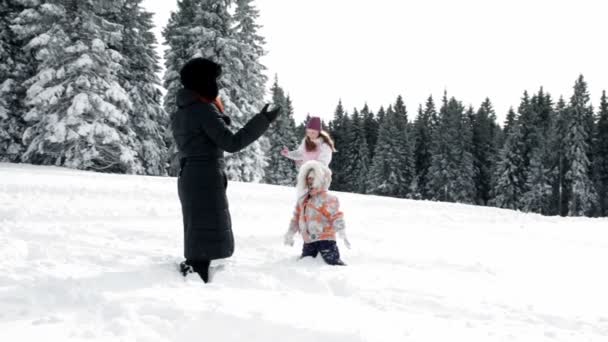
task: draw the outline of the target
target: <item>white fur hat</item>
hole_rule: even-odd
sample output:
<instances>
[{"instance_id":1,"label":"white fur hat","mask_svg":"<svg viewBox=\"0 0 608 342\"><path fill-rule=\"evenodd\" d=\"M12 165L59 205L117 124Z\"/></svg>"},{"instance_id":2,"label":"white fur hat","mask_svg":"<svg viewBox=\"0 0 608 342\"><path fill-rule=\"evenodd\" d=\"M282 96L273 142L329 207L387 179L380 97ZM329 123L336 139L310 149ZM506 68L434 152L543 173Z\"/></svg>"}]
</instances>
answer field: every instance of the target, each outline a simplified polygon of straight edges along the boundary
<instances>
[{"instance_id":1,"label":"white fur hat","mask_svg":"<svg viewBox=\"0 0 608 342\"><path fill-rule=\"evenodd\" d=\"M310 160L301 165L298 175L296 188L297 190L298 198L302 196L307 193L308 189L307 182L307 177L310 172L313 172L314 176L313 188L317 189L328 190L331 183L332 173L330 169L320 162L315 160Z\"/></svg>"}]
</instances>

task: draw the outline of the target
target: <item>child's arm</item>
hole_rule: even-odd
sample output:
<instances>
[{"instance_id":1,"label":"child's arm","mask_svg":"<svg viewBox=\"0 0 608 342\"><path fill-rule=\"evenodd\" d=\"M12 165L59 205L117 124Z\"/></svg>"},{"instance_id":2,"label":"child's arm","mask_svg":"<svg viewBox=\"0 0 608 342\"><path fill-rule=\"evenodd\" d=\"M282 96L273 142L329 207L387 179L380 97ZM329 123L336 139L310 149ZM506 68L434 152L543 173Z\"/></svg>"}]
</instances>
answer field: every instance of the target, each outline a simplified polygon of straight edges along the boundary
<instances>
[{"instance_id":1,"label":"child's arm","mask_svg":"<svg viewBox=\"0 0 608 342\"><path fill-rule=\"evenodd\" d=\"M331 225L336 232L339 237L342 238L347 248L351 249L351 245L346 235L345 230L345 222L343 217L343 213L340 210L339 201L337 197L331 196L328 201L327 209L330 215L329 220Z\"/></svg>"},{"instance_id":2,"label":"child's arm","mask_svg":"<svg viewBox=\"0 0 608 342\"><path fill-rule=\"evenodd\" d=\"M299 230L299 224L300 208L298 204L296 204L296 207L288 229L284 236L284 243L287 245L293 245L294 241L293 237Z\"/></svg>"},{"instance_id":3,"label":"child's arm","mask_svg":"<svg viewBox=\"0 0 608 342\"><path fill-rule=\"evenodd\" d=\"M338 233L345 230L345 223L343 218L343 214L340 210L339 206L340 207L338 198L331 195L328 199L327 208L329 215L329 219L330 223L334 230Z\"/></svg>"},{"instance_id":4,"label":"child's arm","mask_svg":"<svg viewBox=\"0 0 608 342\"><path fill-rule=\"evenodd\" d=\"M332 156L333 152L330 146L326 143L322 143L320 147L319 162L323 163L325 166L329 166L330 163L332 159Z\"/></svg>"},{"instance_id":5,"label":"child's arm","mask_svg":"<svg viewBox=\"0 0 608 342\"><path fill-rule=\"evenodd\" d=\"M296 150L291 151L287 151L287 153L282 155L288 158L296 161L303 160L304 152L304 141L302 141L302 142L298 147Z\"/></svg>"}]
</instances>

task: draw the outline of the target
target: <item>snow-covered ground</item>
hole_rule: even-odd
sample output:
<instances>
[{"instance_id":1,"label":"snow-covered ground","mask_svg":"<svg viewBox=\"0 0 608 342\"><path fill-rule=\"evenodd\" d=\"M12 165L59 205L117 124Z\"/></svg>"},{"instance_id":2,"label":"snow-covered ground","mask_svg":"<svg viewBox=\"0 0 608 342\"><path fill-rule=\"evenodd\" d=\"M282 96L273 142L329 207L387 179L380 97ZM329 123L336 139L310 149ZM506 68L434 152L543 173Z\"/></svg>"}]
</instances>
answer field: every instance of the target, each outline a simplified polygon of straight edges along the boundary
<instances>
[{"instance_id":1,"label":"snow-covered ground","mask_svg":"<svg viewBox=\"0 0 608 342\"><path fill-rule=\"evenodd\" d=\"M234 257L218 262L213 282L205 285L194 274L185 279L175 270L181 258L182 227L175 179L90 173L59 168L0 164L0 341L306 341L608 341L608 219L554 218L483 207L339 194L353 249L340 248L348 267L330 267L315 259L298 261L300 242L293 248L281 244L295 201L292 188L230 182L229 196L237 245Z\"/></svg>"}]
</instances>

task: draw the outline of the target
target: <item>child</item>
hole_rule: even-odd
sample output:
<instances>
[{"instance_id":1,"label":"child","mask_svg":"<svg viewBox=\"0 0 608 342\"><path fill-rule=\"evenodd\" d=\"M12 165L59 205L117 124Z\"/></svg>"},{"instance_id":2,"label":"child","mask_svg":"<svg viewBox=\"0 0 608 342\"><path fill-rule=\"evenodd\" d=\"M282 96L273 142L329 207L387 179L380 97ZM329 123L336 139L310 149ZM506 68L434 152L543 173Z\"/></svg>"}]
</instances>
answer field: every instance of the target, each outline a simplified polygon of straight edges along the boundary
<instances>
[{"instance_id":1,"label":"child","mask_svg":"<svg viewBox=\"0 0 608 342\"><path fill-rule=\"evenodd\" d=\"M350 244L345 233L345 224L343 218L343 214L339 209L339 200L327 192L331 182L331 173L330 169L318 161L311 160L303 164L299 170L297 182L298 201L289 228L284 237L284 244L292 246L294 242L294 236L296 232L300 233L304 241L301 258L311 256L315 258L319 252L326 263L332 265L345 265L340 256L336 241L336 234L343 239L346 246L350 249Z\"/></svg>"},{"instance_id":2,"label":"child","mask_svg":"<svg viewBox=\"0 0 608 342\"><path fill-rule=\"evenodd\" d=\"M332 158L332 154L335 150L334 144L328 133L321 130L321 121L319 117L312 117L308 122L306 128L306 136L303 140L298 149L294 151L289 151L285 146L281 152L283 156L296 161L296 165L299 167L305 162L309 160L316 160L322 162L325 166L329 166Z\"/></svg>"}]
</instances>

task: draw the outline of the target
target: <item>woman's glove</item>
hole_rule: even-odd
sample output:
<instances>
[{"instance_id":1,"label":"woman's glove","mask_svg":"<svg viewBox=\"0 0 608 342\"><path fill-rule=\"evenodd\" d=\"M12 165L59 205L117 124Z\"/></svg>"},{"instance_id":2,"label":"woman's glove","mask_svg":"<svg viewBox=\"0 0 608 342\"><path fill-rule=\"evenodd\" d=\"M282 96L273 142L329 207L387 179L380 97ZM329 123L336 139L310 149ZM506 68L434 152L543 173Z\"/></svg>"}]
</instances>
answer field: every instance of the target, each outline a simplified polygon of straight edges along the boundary
<instances>
[{"instance_id":1,"label":"woman's glove","mask_svg":"<svg viewBox=\"0 0 608 342\"><path fill-rule=\"evenodd\" d=\"M266 104L260 113L264 115L268 120L270 123L274 122L280 113L280 111L281 107L279 106L270 111L268 111L269 104Z\"/></svg>"}]
</instances>

